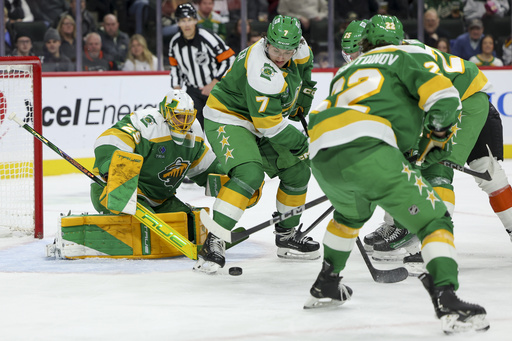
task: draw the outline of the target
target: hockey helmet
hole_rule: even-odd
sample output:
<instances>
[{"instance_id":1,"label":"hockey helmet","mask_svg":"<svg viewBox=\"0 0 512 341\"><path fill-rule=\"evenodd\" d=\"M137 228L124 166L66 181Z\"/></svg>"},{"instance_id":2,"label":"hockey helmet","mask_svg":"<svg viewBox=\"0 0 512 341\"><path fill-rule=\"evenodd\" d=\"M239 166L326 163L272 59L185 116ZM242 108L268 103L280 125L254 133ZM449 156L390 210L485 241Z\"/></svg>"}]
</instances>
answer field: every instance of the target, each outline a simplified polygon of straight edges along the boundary
<instances>
[{"instance_id":1,"label":"hockey helmet","mask_svg":"<svg viewBox=\"0 0 512 341\"><path fill-rule=\"evenodd\" d=\"M178 141L183 141L184 137L191 127L196 117L197 110L194 107L194 103L191 97L183 90L173 89L167 93L162 101L159 105L159 110L170 127L171 135Z\"/></svg>"},{"instance_id":2,"label":"hockey helmet","mask_svg":"<svg viewBox=\"0 0 512 341\"><path fill-rule=\"evenodd\" d=\"M399 19L394 16L374 15L370 20L366 27L366 38L370 44L375 45L386 43L396 45L400 45L404 39L404 35L403 26Z\"/></svg>"},{"instance_id":3,"label":"hockey helmet","mask_svg":"<svg viewBox=\"0 0 512 341\"><path fill-rule=\"evenodd\" d=\"M300 21L296 18L288 16L277 15L269 25L267 32L267 42L273 46L279 49L286 50L293 50L298 48L302 37L302 31Z\"/></svg>"},{"instance_id":4,"label":"hockey helmet","mask_svg":"<svg viewBox=\"0 0 512 341\"><path fill-rule=\"evenodd\" d=\"M195 8L192 4L188 3L178 5L175 12L175 18L178 19L190 17L196 19L197 19L197 12Z\"/></svg>"},{"instance_id":5,"label":"hockey helmet","mask_svg":"<svg viewBox=\"0 0 512 341\"><path fill-rule=\"evenodd\" d=\"M349 54L355 53L360 51L361 47L359 43L364 38L368 21L365 19L361 21L357 20L352 21L346 28L341 41L342 54L345 60L348 62L352 61L352 58Z\"/></svg>"}]
</instances>

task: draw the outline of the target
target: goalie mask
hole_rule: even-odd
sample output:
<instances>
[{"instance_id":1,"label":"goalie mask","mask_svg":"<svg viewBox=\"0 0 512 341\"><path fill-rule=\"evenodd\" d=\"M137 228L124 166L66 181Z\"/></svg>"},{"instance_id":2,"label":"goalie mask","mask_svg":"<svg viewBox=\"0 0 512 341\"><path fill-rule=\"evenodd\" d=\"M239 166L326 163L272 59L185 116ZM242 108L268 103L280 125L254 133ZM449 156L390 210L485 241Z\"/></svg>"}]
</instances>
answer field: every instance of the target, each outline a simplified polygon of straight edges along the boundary
<instances>
[{"instance_id":1,"label":"goalie mask","mask_svg":"<svg viewBox=\"0 0 512 341\"><path fill-rule=\"evenodd\" d=\"M177 144L182 144L188 131L189 131L196 117L197 110L194 107L194 103L190 96L183 90L172 90L166 94L159 106L159 110L170 128L172 138Z\"/></svg>"}]
</instances>

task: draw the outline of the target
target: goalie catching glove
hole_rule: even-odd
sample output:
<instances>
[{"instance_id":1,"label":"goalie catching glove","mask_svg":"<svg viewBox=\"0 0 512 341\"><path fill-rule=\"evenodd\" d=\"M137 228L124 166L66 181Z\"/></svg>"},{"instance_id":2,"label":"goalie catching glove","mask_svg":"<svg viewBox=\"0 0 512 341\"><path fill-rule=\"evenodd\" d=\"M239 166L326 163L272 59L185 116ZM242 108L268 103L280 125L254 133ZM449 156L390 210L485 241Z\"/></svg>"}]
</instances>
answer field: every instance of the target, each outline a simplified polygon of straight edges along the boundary
<instances>
[{"instance_id":1,"label":"goalie catching glove","mask_svg":"<svg viewBox=\"0 0 512 341\"><path fill-rule=\"evenodd\" d=\"M296 104L295 109L289 116L290 119L296 121L300 121L300 117L301 115L305 117L307 116L310 110L315 93L317 89L315 86L317 82L311 81L304 81L300 90L297 100Z\"/></svg>"}]
</instances>

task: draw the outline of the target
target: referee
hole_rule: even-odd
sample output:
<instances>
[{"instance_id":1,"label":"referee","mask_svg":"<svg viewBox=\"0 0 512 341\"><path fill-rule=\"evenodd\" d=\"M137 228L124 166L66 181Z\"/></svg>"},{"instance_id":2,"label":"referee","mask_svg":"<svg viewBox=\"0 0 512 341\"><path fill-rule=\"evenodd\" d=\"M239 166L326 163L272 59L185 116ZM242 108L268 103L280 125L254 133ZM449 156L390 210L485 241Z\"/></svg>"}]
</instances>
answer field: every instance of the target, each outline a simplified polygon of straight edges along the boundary
<instances>
[{"instance_id":1,"label":"referee","mask_svg":"<svg viewBox=\"0 0 512 341\"><path fill-rule=\"evenodd\" d=\"M211 32L197 26L197 12L193 5L189 3L178 5L174 15L178 19L179 32L173 36L170 42L169 53L171 87L177 89L186 86L186 91L193 100L197 113L197 119L204 130L203 108L213 87L231 66L235 58L235 52L225 44L219 36Z\"/></svg>"}]
</instances>

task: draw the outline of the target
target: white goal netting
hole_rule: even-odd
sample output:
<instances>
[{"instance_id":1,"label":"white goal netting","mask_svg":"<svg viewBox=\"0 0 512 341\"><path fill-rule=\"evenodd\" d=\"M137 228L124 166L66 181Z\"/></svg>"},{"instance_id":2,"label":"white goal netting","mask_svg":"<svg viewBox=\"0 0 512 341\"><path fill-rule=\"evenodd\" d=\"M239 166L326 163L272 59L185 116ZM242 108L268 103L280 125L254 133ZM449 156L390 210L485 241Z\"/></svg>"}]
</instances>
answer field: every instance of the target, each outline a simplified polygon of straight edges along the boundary
<instances>
[{"instance_id":1,"label":"white goal netting","mask_svg":"<svg viewBox=\"0 0 512 341\"><path fill-rule=\"evenodd\" d=\"M0 237L33 235L35 226L34 143L33 136L7 117L12 113L33 127L34 116L33 65L0 65Z\"/></svg>"}]
</instances>

